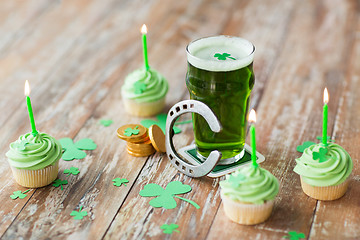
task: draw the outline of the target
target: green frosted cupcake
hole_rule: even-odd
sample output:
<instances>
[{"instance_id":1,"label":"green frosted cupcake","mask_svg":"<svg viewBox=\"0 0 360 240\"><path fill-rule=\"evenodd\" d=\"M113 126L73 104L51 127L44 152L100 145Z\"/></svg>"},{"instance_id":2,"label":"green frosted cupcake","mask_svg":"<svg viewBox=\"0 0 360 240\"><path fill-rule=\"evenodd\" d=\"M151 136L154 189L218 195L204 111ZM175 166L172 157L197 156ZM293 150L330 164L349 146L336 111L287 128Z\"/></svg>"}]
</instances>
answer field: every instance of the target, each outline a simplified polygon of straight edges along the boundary
<instances>
[{"instance_id":1,"label":"green frosted cupcake","mask_svg":"<svg viewBox=\"0 0 360 240\"><path fill-rule=\"evenodd\" d=\"M300 175L301 183L304 193L313 198L320 200L334 200L343 196L348 188L348 180L353 168L353 163L351 158L347 152L340 146L334 143L328 143L327 148L321 144L316 144L309 147L305 150L300 158L296 159L297 164L293 171Z\"/></svg>"},{"instance_id":2,"label":"green frosted cupcake","mask_svg":"<svg viewBox=\"0 0 360 240\"><path fill-rule=\"evenodd\" d=\"M163 110L165 103L165 98L168 91L168 83L166 79L159 73L155 70L150 68L147 72L144 68L140 68L131 73L126 77L125 82L121 89L122 97L126 111L132 115L144 117L149 116L155 115Z\"/></svg>"},{"instance_id":3,"label":"green frosted cupcake","mask_svg":"<svg viewBox=\"0 0 360 240\"><path fill-rule=\"evenodd\" d=\"M20 136L18 140L10 144L10 149L6 154L13 173L13 175L17 183L25 187L34 188L42 187L48 185L56 179L58 174L58 164L62 154L62 148L59 142L54 138L45 133L39 133L35 136L28 132L27 134Z\"/></svg>"},{"instance_id":4,"label":"green frosted cupcake","mask_svg":"<svg viewBox=\"0 0 360 240\"><path fill-rule=\"evenodd\" d=\"M251 165L248 167L242 168L238 170L230 175L227 175L226 180L220 182L221 190L221 196L223 201L225 213L232 221L246 225L251 225L263 222L270 217L274 204L274 200L279 190L279 184L277 179L268 171L262 168Z\"/></svg>"}]
</instances>

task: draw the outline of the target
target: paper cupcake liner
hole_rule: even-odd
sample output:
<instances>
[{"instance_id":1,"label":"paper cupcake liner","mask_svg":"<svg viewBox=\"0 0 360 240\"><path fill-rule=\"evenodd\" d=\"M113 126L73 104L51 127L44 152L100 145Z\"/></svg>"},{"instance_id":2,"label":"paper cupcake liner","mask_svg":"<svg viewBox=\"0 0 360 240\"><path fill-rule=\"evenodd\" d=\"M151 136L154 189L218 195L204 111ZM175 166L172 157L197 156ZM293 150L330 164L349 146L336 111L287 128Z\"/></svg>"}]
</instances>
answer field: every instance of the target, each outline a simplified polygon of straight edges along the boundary
<instances>
[{"instance_id":1,"label":"paper cupcake liner","mask_svg":"<svg viewBox=\"0 0 360 240\"><path fill-rule=\"evenodd\" d=\"M307 183L303 181L302 177L300 177L302 189L305 194L315 199L320 200L335 200L342 197L345 193L347 190L349 183L349 178L339 185L322 187L316 186L312 186Z\"/></svg>"},{"instance_id":2,"label":"paper cupcake liner","mask_svg":"<svg viewBox=\"0 0 360 240\"><path fill-rule=\"evenodd\" d=\"M43 169L35 170L19 169L12 167L11 168L15 179L18 184L24 187L31 188L37 188L42 187L48 185L54 181L57 177L58 173L58 170L59 160L57 160L54 165L50 165L46 167Z\"/></svg>"},{"instance_id":3,"label":"paper cupcake liner","mask_svg":"<svg viewBox=\"0 0 360 240\"><path fill-rule=\"evenodd\" d=\"M237 223L245 225L253 225L261 223L267 220L271 215L274 204L274 200L267 201L262 204L248 204L235 201L227 197L221 193L221 197L223 202L224 210L227 217L231 220Z\"/></svg>"},{"instance_id":4,"label":"paper cupcake liner","mask_svg":"<svg viewBox=\"0 0 360 240\"><path fill-rule=\"evenodd\" d=\"M140 103L134 100L130 99L123 98L124 105L127 112L133 116L144 117L154 116L162 111L165 105L165 95L164 97L158 100L150 102L142 102Z\"/></svg>"}]
</instances>

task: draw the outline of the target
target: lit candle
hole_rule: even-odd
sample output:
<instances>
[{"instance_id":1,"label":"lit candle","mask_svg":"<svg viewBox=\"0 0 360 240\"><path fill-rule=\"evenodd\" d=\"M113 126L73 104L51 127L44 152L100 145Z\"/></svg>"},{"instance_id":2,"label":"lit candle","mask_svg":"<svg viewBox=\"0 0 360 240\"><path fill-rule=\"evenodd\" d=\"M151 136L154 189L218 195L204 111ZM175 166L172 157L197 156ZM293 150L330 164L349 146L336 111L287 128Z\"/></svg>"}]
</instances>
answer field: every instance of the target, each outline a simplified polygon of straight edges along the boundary
<instances>
[{"instance_id":1,"label":"lit candle","mask_svg":"<svg viewBox=\"0 0 360 240\"><path fill-rule=\"evenodd\" d=\"M258 167L258 165L256 161L257 160L256 153L256 142L255 131L255 127L254 123L256 122L256 113L253 108L250 112L249 117L249 122L251 123L250 130L251 145L252 151L251 156L252 164L254 167Z\"/></svg>"},{"instance_id":2,"label":"lit candle","mask_svg":"<svg viewBox=\"0 0 360 240\"><path fill-rule=\"evenodd\" d=\"M327 104L329 100L329 94L327 88L324 89L323 100L324 104L323 109L323 127L322 144L325 146L327 146L327 130L328 112L328 106Z\"/></svg>"},{"instance_id":3,"label":"lit candle","mask_svg":"<svg viewBox=\"0 0 360 240\"><path fill-rule=\"evenodd\" d=\"M31 125L32 131L32 135L35 136L39 133L37 131L36 129L35 122L32 109L30 97L29 96L30 92L30 88L28 80L26 80L25 83L25 89L24 91L26 98L27 105L29 117Z\"/></svg>"},{"instance_id":4,"label":"lit candle","mask_svg":"<svg viewBox=\"0 0 360 240\"><path fill-rule=\"evenodd\" d=\"M147 28L145 24L143 24L141 30L142 35L143 51L144 63L146 71L150 70L149 69L148 59L147 52L147 41L146 36L147 32Z\"/></svg>"}]
</instances>

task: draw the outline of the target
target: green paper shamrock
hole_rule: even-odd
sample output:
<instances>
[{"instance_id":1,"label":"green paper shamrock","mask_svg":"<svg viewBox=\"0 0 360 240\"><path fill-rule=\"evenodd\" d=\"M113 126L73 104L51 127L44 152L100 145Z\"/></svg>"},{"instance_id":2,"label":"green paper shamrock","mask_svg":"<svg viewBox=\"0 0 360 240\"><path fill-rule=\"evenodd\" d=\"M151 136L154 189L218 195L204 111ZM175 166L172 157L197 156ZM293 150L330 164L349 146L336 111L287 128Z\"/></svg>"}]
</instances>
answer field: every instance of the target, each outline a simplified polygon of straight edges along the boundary
<instances>
[{"instance_id":1,"label":"green paper shamrock","mask_svg":"<svg viewBox=\"0 0 360 240\"><path fill-rule=\"evenodd\" d=\"M16 149L21 150L25 150L27 144L28 145L29 143L27 139L24 139L19 142L14 143L14 145L13 145Z\"/></svg>"},{"instance_id":2,"label":"green paper shamrock","mask_svg":"<svg viewBox=\"0 0 360 240\"><path fill-rule=\"evenodd\" d=\"M98 122L105 127L106 127L110 126L113 122L113 120L107 119L102 119Z\"/></svg>"},{"instance_id":3,"label":"green paper shamrock","mask_svg":"<svg viewBox=\"0 0 360 240\"><path fill-rule=\"evenodd\" d=\"M164 224L159 228L163 229L163 233L168 234L172 234L174 232L178 232L180 231L176 229L179 227L177 224L173 224L167 225L169 224Z\"/></svg>"},{"instance_id":4,"label":"green paper shamrock","mask_svg":"<svg viewBox=\"0 0 360 240\"><path fill-rule=\"evenodd\" d=\"M138 128L138 127L137 125L134 129L130 128L130 127L125 129L124 132L124 134L125 136L138 135L140 131Z\"/></svg>"},{"instance_id":5,"label":"green paper shamrock","mask_svg":"<svg viewBox=\"0 0 360 240\"><path fill-rule=\"evenodd\" d=\"M63 149L65 150L62 156L62 159L66 161L70 161L74 159L82 159L86 157L86 153L80 150L92 150L96 149L97 146L92 139L86 138L78 140L75 144L74 144L72 139L68 138L61 138L63 139L59 139L59 141Z\"/></svg>"},{"instance_id":6,"label":"green paper shamrock","mask_svg":"<svg viewBox=\"0 0 360 240\"><path fill-rule=\"evenodd\" d=\"M305 234L300 232L298 233L295 231L289 231L288 234L288 236L283 236L283 238L289 238L291 240L295 240L304 239L306 238Z\"/></svg>"},{"instance_id":7,"label":"green paper shamrock","mask_svg":"<svg viewBox=\"0 0 360 240\"><path fill-rule=\"evenodd\" d=\"M88 212L87 214L87 211L80 211L82 210L82 206L80 206L79 211L72 211L70 215L70 216L74 216L75 221L76 220L80 220L84 218L83 217L87 216Z\"/></svg>"},{"instance_id":8,"label":"green paper shamrock","mask_svg":"<svg viewBox=\"0 0 360 240\"><path fill-rule=\"evenodd\" d=\"M166 124L167 114L161 113L162 114L158 114L156 117L158 121L153 120L149 119L145 119L140 122L144 127L148 128L152 125L156 125L160 127L165 135L166 128ZM177 134L181 132L181 129L175 126L173 128L175 134Z\"/></svg>"},{"instance_id":9,"label":"green paper shamrock","mask_svg":"<svg viewBox=\"0 0 360 240\"><path fill-rule=\"evenodd\" d=\"M335 141L331 139L331 136L327 136L327 141L329 142L333 142ZM321 141L322 140L322 136L318 136L315 138Z\"/></svg>"},{"instance_id":10,"label":"green paper shamrock","mask_svg":"<svg viewBox=\"0 0 360 240\"><path fill-rule=\"evenodd\" d=\"M116 178L111 181L115 182L113 184L114 186L118 186L118 187L122 185L122 184L126 186L128 185L124 184L129 182L128 180L124 178L120 179L121 178Z\"/></svg>"},{"instance_id":11,"label":"green paper shamrock","mask_svg":"<svg viewBox=\"0 0 360 240\"><path fill-rule=\"evenodd\" d=\"M140 81L135 82L133 85L135 95L136 94L140 94L144 92L146 90L147 86L146 84Z\"/></svg>"},{"instance_id":12,"label":"green paper shamrock","mask_svg":"<svg viewBox=\"0 0 360 240\"><path fill-rule=\"evenodd\" d=\"M317 144L311 141L305 141L302 145L298 145L296 149L298 152L303 153L305 149L311 146Z\"/></svg>"},{"instance_id":13,"label":"green paper shamrock","mask_svg":"<svg viewBox=\"0 0 360 240\"><path fill-rule=\"evenodd\" d=\"M58 179L54 180L52 185L55 187L59 187L60 185L62 191L63 189L63 185L67 185L68 183L68 181L66 180L65 180Z\"/></svg>"},{"instance_id":14,"label":"green paper shamrock","mask_svg":"<svg viewBox=\"0 0 360 240\"><path fill-rule=\"evenodd\" d=\"M70 169L66 169L64 170L64 174L69 174L66 176L70 176L72 173L72 175L76 175L80 173L79 169L75 167L70 167Z\"/></svg>"},{"instance_id":15,"label":"green paper shamrock","mask_svg":"<svg viewBox=\"0 0 360 240\"><path fill-rule=\"evenodd\" d=\"M29 189L23 192L21 190L17 191L15 191L14 190L13 195L10 196L10 198L14 200L18 198L21 199L23 199L28 195L24 194L30 191L30 189Z\"/></svg>"},{"instance_id":16,"label":"green paper shamrock","mask_svg":"<svg viewBox=\"0 0 360 240\"><path fill-rule=\"evenodd\" d=\"M327 154L327 149L322 147L320 149L319 147L319 152L314 152L312 153L313 157L313 160L315 160L319 159L320 164L321 163L327 161L326 152Z\"/></svg>"},{"instance_id":17,"label":"green paper shamrock","mask_svg":"<svg viewBox=\"0 0 360 240\"><path fill-rule=\"evenodd\" d=\"M179 181L173 181L168 184L165 189L156 184L152 183L145 185L143 190L140 191L140 196L147 197L156 197L149 202L150 205L157 208L162 207L166 209L171 209L176 208L177 204L174 198L175 197L179 199L183 200L191 204L196 208L198 209L201 207L192 201L175 195L180 194L188 193L192 188L188 185L183 184Z\"/></svg>"},{"instance_id":18,"label":"green paper shamrock","mask_svg":"<svg viewBox=\"0 0 360 240\"><path fill-rule=\"evenodd\" d=\"M232 186L236 188L244 181L245 181L246 177L244 175L240 174L235 175L235 177L232 173L227 180Z\"/></svg>"},{"instance_id":19,"label":"green paper shamrock","mask_svg":"<svg viewBox=\"0 0 360 240\"><path fill-rule=\"evenodd\" d=\"M235 58L231 57L231 54L227 53L221 53L223 54L217 53L213 56L216 58L218 58L218 60L227 60L225 59L229 58L233 60L237 60Z\"/></svg>"}]
</instances>

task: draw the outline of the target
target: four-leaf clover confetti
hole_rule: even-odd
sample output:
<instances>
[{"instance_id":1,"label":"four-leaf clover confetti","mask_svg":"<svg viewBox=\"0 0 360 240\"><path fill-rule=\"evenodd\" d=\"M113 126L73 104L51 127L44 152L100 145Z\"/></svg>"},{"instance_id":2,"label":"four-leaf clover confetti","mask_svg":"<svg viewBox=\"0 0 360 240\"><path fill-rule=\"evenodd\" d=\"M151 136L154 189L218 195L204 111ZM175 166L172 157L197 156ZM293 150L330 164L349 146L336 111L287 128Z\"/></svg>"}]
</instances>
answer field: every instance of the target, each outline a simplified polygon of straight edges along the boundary
<instances>
[{"instance_id":1,"label":"four-leaf clover confetti","mask_svg":"<svg viewBox=\"0 0 360 240\"><path fill-rule=\"evenodd\" d=\"M82 210L82 206L80 206L79 211L72 211L70 215L70 216L74 216L74 219L79 220L83 219L83 217L87 216L88 212L87 214L87 211L80 211Z\"/></svg>"},{"instance_id":2,"label":"four-leaf clover confetti","mask_svg":"<svg viewBox=\"0 0 360 240\"><path fill-rule=\"evenodd\" d=\"M125 184L129 182L128 180L124 178L120 179L121 178L116 178L111 181L115 182L113 184L114 186L118 186L118 187L122 185L123 184L124 186L128 186Z\"/></svg>"},{"instance_id":3,"label":"four-leaf clover confetti","mask_svg":"<svg viewBox=\"0 0 360 240\"><path fill-rule=\"evenodd\" d=\"M99 122L100 124L106 127L110 126L113 122L113 120L107 119L101 119Z\"/></svg>"},{"instance_id":4,"label":"four-leaf clover confetti","mask_svg":"<svg viewBox=\"0 0 360 240\"><path fill-rule=\"evenodd\" d=\"M302 153L306 150L305 149L311 146L316 144L315 142L309 141L305 141L302 145L298 145L296 149L298 152Z\"/></svg>"},{"instance_id":5,"label":"four-leaf clover confetti","mask_svg":"<svg viewBox=\"0 0 360 240\"><path fill-rule=\"evenodd\" d=\"M10 198L14 200L18 198L21 199L23 199L28 195L24 194L30 191L30 189L29 189L23 192L21 190L17 191L15 191L14 190L13 195L10 196Z\"/></svg>"},{"instance_id":6,"label":"four-leaf clover confetti","mask_svg":"<svg viewBox=\"0 0 360 240\"><path fill-rule=\"evenodd\" d=\"M73 140L69 138L63 138L59 140L59 141L63 149L65 150L62 156L62 160L69 161L75 159L82 159L86 157L86 152L80 150L92 150L96 149L97 146L92 139L86 138L78 140L76 143L73 143Z\"/></svg>"},{"instance_id":7,"label":"four-leaf clover confetti","mask_svg":"<svg viewBox=\"0 0 360 240\"><path fill-rule=\"evenodd\" d=\"M291 240L295 240L304 239L306 238L305 234L300 232L298 233L295 231L289 231L287 236L283 236L283 238L289 238Z\"/></svg>"},{"instance_id":8,"label":"four-leaf clover confetti","mask_svg":"<svg viewBox=\"0 0 360 240\"><path fill-rule=\"evenodd\" d=\"M164 224L159 228L163 229L163 233L168 234L172 234L174 232L178 232L180 231L176 229L179 227L177 224Z\"/></svg>"},{"instance_id":9,"label":"four-leaf clover confetti","mask_svg":"<svg viewBox=\"0 0 360 240\"><path fill-rule=\"evenodd\" d=\"M138 81L133 84L134 89L134 93L136 94L140 94L144 92L145 91L147 87L146 84L140 81Z\"/></svg>"},{"instance_id":10,"label":"four-leaf clover confetti","mask_svg":"<svg viewBox=\"0 0 360 240\"><path fill-rule=\"evenodd\" d=\"M13 146L19 150L25 150L27 144L28 145L29 143L27 139L24 139L19 142L14 143L14 144Z\"/></svg>"},{"instance_id":11,"label":"four-leaf clover confetti","mask_svg":"<svg viewBox=\"0 0 360 240\"><path fill-rule=\"evenodd\" d=\"M53 183L52 185L55 187L59 187L60 185L61 189L62 191L63 189L63 185L69 184L68 183L68 181L66 180L56 179Z\"/></svg>"},{"instance_id":12,"label":"four-leaf clover confetti","mask_svg":"<svg viewBox=\"0 0 360 240\"><path fill-rule=\"evenodd\" d=\"M161 113L163 114L158 114L156 117L158 121L153 120L149 119L142 120L140 123L145 127L148 128L152 125L156 125L160 127L165 135L166 128L166 124L167 114ZM173 128L175 134L177 134L181 132L181 129L175 126Z\"/></svg>"},{"instance_id":13,"label":"four-leaf clover confetti","mask_svg":"<svg viewBox=\"0 0 360 240\"><path fill-rule=\"evenodd\" d=\"M68 174L68 176L72 174L72 175L76 175L80 173L79 169L75 167L70 167L70 169L66 169L64 170L64 174Z\"/></svg>"},{"instance_id":14,"label":"four-leaf clover confetti","mask_svg":"<svg viewBox=\"0 0 360 240\"><path fill-rule=\"evenodd\" d=\"M233 57L231 57L231 54L227 53L221 53L223 54L217 53L215 53L214 57L218 59L219 60L227 60L225 59L229 58L233 60L237 60Z\"/></svg>"},{"instance_id":15,"label":"four-leaf clover confetti","mask_svg":"<svg viewBox=\"0 0 360 240\"><path fill-rule=\"evenodd\" d=\"M164 190L161 186L160 186L156 184L152 183L145 185L143 190L140 191L140 196L147 197L156 197L149 202L150 205L157 208L162 207L166 209L171 209L176 208L177 204L174 198L175 197L179 199L183 200L191 204L196 208L199 209L200 207L199 205L192 201L175 195L187 193L191 191L191 187L188 185L183 184L179 181L173 181L168 184Z\"/></svg>"},{"instance_id":16,"label":"four-leaf clover confetti","mask_svg":"<svg viewBox=\"0 0 360 240\"><path fill-rule=\"evenodd\" d=\"M315 160L319 159L320 164L321 163L327 161L326 152L327 154L327 149L322 147L320 149L319 147L319 152L314 152L312 153L313 157L313 160Z\"/></svg>"},{"instance_id":17,"label":"four-leaf clover confetti","mask_svg":"<svg viewBox=\"0 0 360 240\"><path fill-rule=\"evenodd\" d=\"M124 132L124 134L125 136L138 135L140 131L138 128L138 127L137 125L134 129L130 128L130 127L125 129Z\"/></svg>"}]
</instances>

